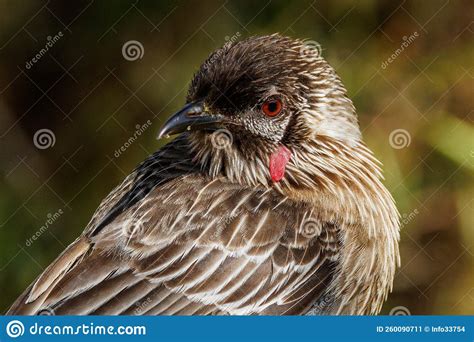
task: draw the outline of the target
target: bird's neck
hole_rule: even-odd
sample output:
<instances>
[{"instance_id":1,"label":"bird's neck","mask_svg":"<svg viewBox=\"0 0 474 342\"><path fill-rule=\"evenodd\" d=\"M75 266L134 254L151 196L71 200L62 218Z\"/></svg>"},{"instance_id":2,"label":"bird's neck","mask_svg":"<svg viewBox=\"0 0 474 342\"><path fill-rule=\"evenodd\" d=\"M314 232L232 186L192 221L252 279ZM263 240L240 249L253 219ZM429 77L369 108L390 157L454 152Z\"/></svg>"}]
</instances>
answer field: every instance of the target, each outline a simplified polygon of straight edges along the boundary
<instances>
[{"instance_id":1,"label":"bird's neck","mask_svg":"<svg viewBox=\"0 0 474 342\"><path fill-rule=\"evenodd\" d=\"M320 208L324 208L337 214L340 220L354 223L354 218L364 223L366 229L365 233L369 237L387 233L386 228L392 233L398 232L398 213L391 195L382 183L383 176L379 167L380 163L373 155L363 142L349 144L330 138L319 137L318 140L300 149L295 149L292 158L292 162L288 164L286 180L278 184L279 190L290 198L301 201L312 202ZM374 220L380 220L385 222L384 232Z\"/></svg>"},{"instance_id":2,"label":"bird's neck","mask_svg":"<svg viewBox=\"0 0 474 342\"><path fill-rule=\"evenodd\" d=\"M399 215L392 197L382 183L382 175L377 161L370 150L361 142L347 144L332 137L320 137L309 144L298 148L291 148L291 159L286 168L284 177L278 182L272 182L268 167L268 159L261 155L261 151L251 154L242 153L237 150L215 149L210 142L195 141L191 140L190 148L195 163L211 178L220 177L227 181L257 190L274 191L275 195L312 207L321 219L343 228L341 232L341 241L352 241L343 245L337 276L332 290L343 297L349 302L356 302L361 304L350 307L341 304L341 313L352 314L373 314L379 312L391 286L397 264L399 264L398 246L399 232ZM365 311L355 311L354 307L366 308ZM377 279L372 276L378 274Z\"/></svg>"},{"instance_id":3,"label":"bird's neck","mask_svg":"<svg viewBox=\"0 0 474 342\"><path fill-rule=\"evenodd\" d=\"M286 167L284 178L276 182L272 178L270 170L270 158L272 151L259 150L254 142L248 143L251 147L247 148L243 145L238 145L234 142L217 149L212 137L204 135L189 135L190 149L194 161L202 171L212 178L221 177L232 183L256 189L272 190L284 197L296 201L314 204L321 208L326 207L339 215L349 218L357 217L359 221L372 223L366 225L368 236L378 235L377 225L370 222L374 217L387 220L394 231L398 225L398 214L392 197L381 182L383 178L378 161L361 140L349 144L331 137L321 136L302 146L295 147L290 146L291 158Z\"/></svg>"},{"instance_id":4,"label":"bird's neck","mask_svg":"<svg viewBox=\"0 0 474 342\"><path fill-rule=\"evenodd\" d=\"M400 264L398 251L399 229L399 215L391 195L382 183L382 177L378 162L368 148L362 142L348 145L329 138L320 139L306 150L295 154L295 158L288 171L292 178L299 179L299 183L286 184L288 196L297 200L312 202L321 217L341 227L341 240L351 242L342 244L341 257L332 291L346 303L355 302L361 305L352 306L341 304L339 313L350 314L371 314L378 313L391 288L396 266ZM363 312L356 308L366 308Z\"/></svg>"}]
</instances>

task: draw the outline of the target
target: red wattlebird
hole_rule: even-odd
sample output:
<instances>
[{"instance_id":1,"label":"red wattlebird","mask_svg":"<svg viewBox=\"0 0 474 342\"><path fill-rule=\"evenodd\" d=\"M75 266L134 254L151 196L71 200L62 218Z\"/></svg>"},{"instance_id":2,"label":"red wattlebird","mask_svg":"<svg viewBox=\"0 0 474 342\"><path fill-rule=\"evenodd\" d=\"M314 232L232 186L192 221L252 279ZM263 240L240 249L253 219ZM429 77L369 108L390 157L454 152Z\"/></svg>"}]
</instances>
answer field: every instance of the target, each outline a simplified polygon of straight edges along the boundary
<instances>
[{"instance_id":1,"label":"red wattlebird","mask_svg":"<svg viewBox=\"0 0 474 342\"><path fill-rule=\"evenodd\" d=\"M391 287L398 260L399 216L391 196L381 182L381 173L377 161L362 140L354 108L339 77L316 50L310 51L303 41L272 35L230 43L210 55L195 75L189 88L186 105L164 124L159 136L180 135L143 162L102 202L81 236L54 261L13 304L8 314L36 314L45 310L60 314L103 314L192 315L217 314L378 314Z\"/></svg>"}]
</instances>

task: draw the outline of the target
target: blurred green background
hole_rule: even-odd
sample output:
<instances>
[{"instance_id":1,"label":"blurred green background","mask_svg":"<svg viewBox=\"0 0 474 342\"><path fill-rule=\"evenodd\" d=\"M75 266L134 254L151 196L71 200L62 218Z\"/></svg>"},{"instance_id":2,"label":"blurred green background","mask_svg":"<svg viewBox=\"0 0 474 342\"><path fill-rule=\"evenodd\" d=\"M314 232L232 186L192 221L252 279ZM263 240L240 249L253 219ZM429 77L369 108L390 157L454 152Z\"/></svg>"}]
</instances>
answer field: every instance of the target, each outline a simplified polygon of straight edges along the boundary
<instances>
[{"instance_id":1,"label":"blurred green background","mask_svg":"<svg viewBox=\"0 0 474 342\"><path fill-rule=\"evenodd\" d=\"M84 228L101 199L141 161L161 145L155 138L162 121L184 103L187 86L194 72L209 53L230 39L277 32L319 43L323 54L341 76L357 109L365 140L383 162L387 186L393 194L403 218L401 241L402 266L397 272L394 289L382 313L407 312L414 314L474 314L474 217L473 202L474 138L473 119L474 1L469 1L258 1L51 1L47 2L0 0L0 291L0 309L2 313L26 287ZM131 40L138 41L138 58L123 55L122 47Z\"/></svg>"}]
</instances>

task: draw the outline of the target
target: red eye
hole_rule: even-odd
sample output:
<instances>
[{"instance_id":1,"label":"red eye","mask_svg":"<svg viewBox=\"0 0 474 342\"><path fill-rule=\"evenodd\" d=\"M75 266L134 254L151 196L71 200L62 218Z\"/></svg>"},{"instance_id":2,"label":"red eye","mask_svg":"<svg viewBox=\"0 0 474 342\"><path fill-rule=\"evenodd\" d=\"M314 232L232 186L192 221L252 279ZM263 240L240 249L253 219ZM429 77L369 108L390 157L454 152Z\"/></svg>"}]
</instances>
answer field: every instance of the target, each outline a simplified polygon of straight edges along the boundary
<instances>
[{"instance_id":1,"label":"red eye","mask_svg":"<svg viewBox=\"0 0 474 342\"><path fill-rule=\"evenodd\" d=\"M270 117L274 117L280 113L282 108L282 104L281 100L277 99L273 99L265 102L262 106L262 110L264 114Z\"/></svg>"}]
</instances>

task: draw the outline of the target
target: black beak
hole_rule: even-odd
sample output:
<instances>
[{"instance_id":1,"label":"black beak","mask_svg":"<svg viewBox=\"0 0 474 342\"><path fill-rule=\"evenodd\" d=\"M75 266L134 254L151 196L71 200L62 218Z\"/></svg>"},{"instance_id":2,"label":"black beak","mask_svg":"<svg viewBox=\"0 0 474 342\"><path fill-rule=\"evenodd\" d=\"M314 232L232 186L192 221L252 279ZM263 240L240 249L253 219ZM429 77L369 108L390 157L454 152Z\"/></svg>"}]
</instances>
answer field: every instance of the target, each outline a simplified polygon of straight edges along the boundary
<instances>
[{"instance_id":1,"label":"black beak","mask_svg":"<svg viewBox=\"0 0 474 342\"><path fill-rule=\"evenodd\" d=\"M158 138L159 139L165 136L181 133L187 130L199 130L213 127L214 125L223 122L223 116L219 114L210 114L205 111L204 104L199 101L186 104L183 108L168 119L159 131Z\"/></svg>"}]
</instances>

